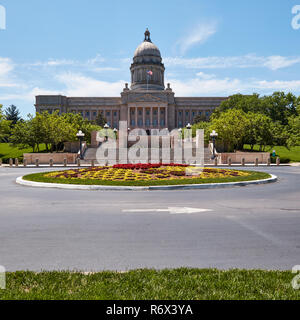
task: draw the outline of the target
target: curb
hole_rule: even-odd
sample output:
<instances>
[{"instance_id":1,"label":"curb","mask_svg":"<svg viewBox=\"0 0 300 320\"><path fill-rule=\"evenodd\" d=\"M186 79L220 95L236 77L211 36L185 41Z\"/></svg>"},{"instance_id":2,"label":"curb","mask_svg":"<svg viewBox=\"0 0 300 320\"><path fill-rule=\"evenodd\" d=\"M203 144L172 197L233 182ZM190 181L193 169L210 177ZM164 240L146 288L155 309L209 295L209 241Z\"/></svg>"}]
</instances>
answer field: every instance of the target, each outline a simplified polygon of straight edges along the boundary
<instances>
[{"instance_id":1,"label":"curb","mask_svg":"<svg viewBox=\"0 0 300 320\"><path fill-rule=\"evenodd\" d=\"M64 184L46 183L36 182L25 180L21 177L16 178L16 183L20 185L32 187L47 188L53 188L75 190L91 190L114 191L136 191L169 190L181 190L204 189L226 188L235 187L253 185L257 185L271 183L275 182L278 180L277 176L270 174L271 178L260 180L248 181L234 182L220 183L198 184L179 185L152 186L137 187L125 186L115 186L93 185L80 185Z\"/></svg>"}]
</instances>

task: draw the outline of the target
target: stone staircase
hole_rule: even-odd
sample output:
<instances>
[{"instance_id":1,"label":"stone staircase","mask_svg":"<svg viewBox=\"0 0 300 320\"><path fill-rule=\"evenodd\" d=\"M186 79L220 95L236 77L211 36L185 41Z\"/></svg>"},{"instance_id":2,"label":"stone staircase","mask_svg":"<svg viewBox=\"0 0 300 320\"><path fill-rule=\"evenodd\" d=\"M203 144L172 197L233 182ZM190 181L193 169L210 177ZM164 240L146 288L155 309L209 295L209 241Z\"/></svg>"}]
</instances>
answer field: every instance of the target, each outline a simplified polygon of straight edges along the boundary
<instances>
[{"instance_id":1,"label":"stone staircase","mask_svg":"<svg viewBox=\"0 0 300 320\"><path fill-rule=\"evenodd\" d=\"M91 164L91 161L94 160L95 164L99 164L99 162L97 160L97 152L98 148L94 148L90 147L85 152L84 156L84 160L81 161L83 165L86 164L86 165ZM204 163L207 164L212 164L215 162L211 159L212 155L211 152L209 148L205 148L204 151Z\"/></svg>"}]
</instances>

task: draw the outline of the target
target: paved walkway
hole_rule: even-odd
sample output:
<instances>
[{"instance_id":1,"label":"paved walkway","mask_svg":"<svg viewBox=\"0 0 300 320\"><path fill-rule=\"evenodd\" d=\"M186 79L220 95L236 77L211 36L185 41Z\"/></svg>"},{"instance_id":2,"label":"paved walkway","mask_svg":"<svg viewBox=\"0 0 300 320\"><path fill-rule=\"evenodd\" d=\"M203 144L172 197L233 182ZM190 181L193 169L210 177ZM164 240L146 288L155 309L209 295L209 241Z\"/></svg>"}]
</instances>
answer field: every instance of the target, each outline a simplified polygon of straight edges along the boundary
<instances>
[{"instance_id":1,"label":"paved walkway","mask_svg":"<svg viewBox=\"0 0 300 320\"><path fill-rule=\"evenodd\" d=\"M21 186L15 183L15 178L26 173L46 170L41 168L0 168L0 264L11 270L52 270L75 269L87 271L93 271L106 269L119 270L148 267L160 268L185 266L192 267L289 269L300 263L300 167L281 167L255 168L272 173L279 177L279 182L267 185L240 187L227 189L174 191L142 191L138 192L122 191L83 191L48 189L39 189ZM199 210L184 209L187 207Z\"/></svg>"}]
</instances>

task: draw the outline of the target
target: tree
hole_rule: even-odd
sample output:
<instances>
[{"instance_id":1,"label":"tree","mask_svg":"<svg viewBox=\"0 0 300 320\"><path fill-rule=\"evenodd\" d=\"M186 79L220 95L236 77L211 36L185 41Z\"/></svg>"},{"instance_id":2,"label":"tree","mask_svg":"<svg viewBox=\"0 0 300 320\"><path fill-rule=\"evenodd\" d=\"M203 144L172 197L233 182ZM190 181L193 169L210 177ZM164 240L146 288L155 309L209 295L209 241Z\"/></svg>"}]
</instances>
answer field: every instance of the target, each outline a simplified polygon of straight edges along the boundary
<instances>
[{"instance_id":1,"label":"tree","mask_svg":"<svg viewBox=\"0 0 300 320\"><path fill-rule=\"evenodd\" d=\"M21 120L20 113L20 112L16 106L14 105L12 105L7 108L6 108L5 112L5 116L6 120L7 120L11 121L12 125L14 125L19 121Z\"/></svg>"},{"instance_id":2,"label":"tree","mask_svg":"<svg viewBox=\"0 0 300 320\"><path fill-rule=\"evenodd\" d=\"M300 146L300 116L296 116L298 117L290 117L289 120L288 134L287 143L288 147L299 146Z\"/></svg>"},{"instance_id":3,"label":"tree","mask_svg":"<svg viewBox=\"0 0 300 320\"><path fill-rule=\"evenodd\" d=\"M100 127L93 125L88 121L83 119L81 115L77 114L65 114L61 115L57 112L50 114L47 111L42 113L37 113L35 117L31 115L28 116L28 120L18 122L12 130L11 143L18 146L23 147L29 146L33 148L33 153L35 150L39 151L39 144L45 144L46 150L59 151L63 149L64 142L71 141L78 141L76 134L81 129L86 135L86 141L90 142L91 131L100 129Z\"/></svg>"},{"instance_id":4,"label":"tree","mask_svg":"<svg viewBox=\"0 0 300 320\"><path fill-rule=\"evenodd\" d=\"M107 120L103 117L102 113L99 113L95 121L95 124L101 127L104 127L107 122Z\"/></svg>"},{"instance_id":5,"label":"tree","mask_svg":"<svg viewBox=\"0 0 300 320\"><path fill-rule=\"evenodd\" d=\"M248 125L246 129L245 139L245 143L250 144L252 151L256 143L260 146L260 151L263 151L267 145L272 145L274 141L273 136L273 130L272 119L265 115L258 113L254 113L250 112L245 115L248 119Z\"/></svg>"},{"instance_id":6,"label":"tree","mask_svg":"<svg viewBox=\"0 0 300 320\"><path fill-rule=\"evenodd\" d=\"M299 108L299 99L291 93L286 94L283 92L275 92L270 96L266 96L262 98L266 107L265 114L269 116L274 122L278 121L284 125L288 125L289 117L298 115L297 109Z\"/></svg>"},{"instance_id":7,"label":"tree","mask_svg":"<svg viewBox=\"0 0 300 320\"><path fill-rule=\"evenodd\" d=\"M0 140L2 140L8 136L10 132L10 126L11 122L8 120L6 120L3 114L2 109L3 106L0 103Z\"/></svg>"},{"instance_id":8,"label":"tree","mask_svg":"<svg viewBox=\"0 0 300 320\"><path fill-rule=\"evenodd\" d=\"M218 118L215 118L211 121L210 130L216 130L218 133L218 139L223 142L224 147L225 151L231 152L237 149L242 149L245 142L245 139L247 134L247 130L249 126L249 121L247 116L245 112L241 110L233 110L229 110L221 113Z\"/></svg>"},{"instance_id":9,"label":"tree","mask_svg":"<svg viewBox=\"0 0 300 320\"><path fill-rule=\"evenodd\" d=\"M199 129L203 129L204 131L204 136L205 142L207 145L210 139L210 129L211 123L207 121L200 121L202 122L195 123L192 127L193 136L195 137L196 135L196 130Z\"/></svg>"},{"instance_id":10,"label":"tree","mask_svg":"<svg viewBox=\"0 0 300 320\"><path fill-rule=\"evenodd\" d=\"M265 113L266 106L264 101L258 96L260 95L253 93L255 94L250 95L246 95L238 94L230 96L227 100L223 101L220 106L216 108L216 109L212 115L212 119L217 118L222 114L220 113L227 111L231 109L235 109L240 110L246 113L250 112L257 113Z\"/></svg>"}]
</instances>

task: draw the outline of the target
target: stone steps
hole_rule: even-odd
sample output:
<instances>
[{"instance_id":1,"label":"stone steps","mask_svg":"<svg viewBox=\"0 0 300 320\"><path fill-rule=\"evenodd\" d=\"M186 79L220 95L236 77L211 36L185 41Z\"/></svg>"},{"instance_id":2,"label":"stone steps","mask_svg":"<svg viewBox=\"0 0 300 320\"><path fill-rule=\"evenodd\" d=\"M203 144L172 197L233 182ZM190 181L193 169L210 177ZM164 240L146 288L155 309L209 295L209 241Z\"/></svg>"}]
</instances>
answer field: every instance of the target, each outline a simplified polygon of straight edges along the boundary
<instances>
[{"instance_id":1,"label":"stone steps","mask_svg":"<svg viewBox=\"0 0 300 320\"><path fill-rule=\"evenodd\" d=\"M88 148L85 153L84 158L84 160L82 160L82 164L90 164L92 160L94 160L96 165L98 163L97 160L97 152L98 148ZM213 162L213 160L211 158L212 155L209 148L205 148L204 151L204 163L207 164L212 164ZM172 152L171 153L172 155Z\"/></svg>"}]
</instances>

